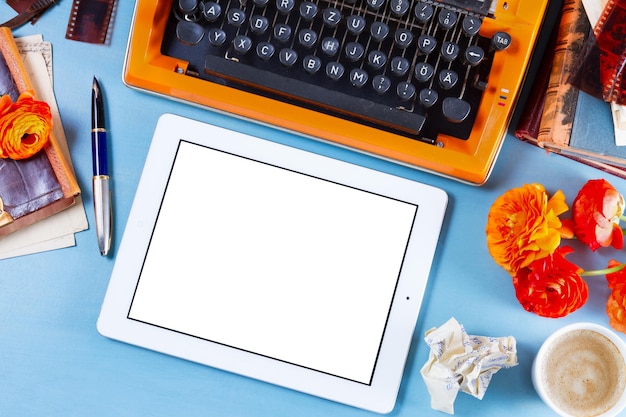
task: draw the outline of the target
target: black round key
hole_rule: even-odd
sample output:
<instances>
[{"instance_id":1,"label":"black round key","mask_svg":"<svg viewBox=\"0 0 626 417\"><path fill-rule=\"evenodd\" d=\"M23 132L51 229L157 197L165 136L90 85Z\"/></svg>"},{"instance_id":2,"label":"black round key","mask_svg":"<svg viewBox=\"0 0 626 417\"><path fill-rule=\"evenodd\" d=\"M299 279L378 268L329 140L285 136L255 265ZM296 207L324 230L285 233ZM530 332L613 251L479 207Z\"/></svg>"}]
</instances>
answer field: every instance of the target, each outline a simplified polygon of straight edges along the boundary
<instances>
[{"instance_id":1,"label":"black round key","mask_svg":"<svg viewBox=\"0 0 626 417\"><path fill-rule=\"evenodd\" d=\"M507 49L510 45L512 41L511 37L508 33L504 32L496 32L492 37L491 42L496 50L501 51Z\"/></svg>"},{"instance_id":2,"label":"black round key","mask_svg":"<svg viewBox=\"0 0 626 417\"><path fill-rule=\"evenodd\" d=\"M252 41L249 37L242 35L237 35L233 40L233 49L238 53L242 55L243 55L249 52L252 46Z\"/></svg>"},{"instance_id":3,"label":"black round key","mask_svg":"<svg viewBox=\"0 0 626 417\"><path fill-rule=\"evenodd\" d=\"M399 48L404 49L410 46L413 40L413 35L410 30L402 29L397 29L394 35L394 42Z\"/></svg>"},{"instance_id":4,"label":"black round key","mask_svg":"<svg viewBox=\"0 0 626 417\"><path fill-rule=\"evenodd\" d=\"M424 3L420 2L415 5L414 11L414 15L417 20L422 23L427 23L432 17L434 13L434 9L431 5Z\"/></svg>"},{"instance_id":5,"label":"black round key","mask_svg":"<svg viewBox=\"0 0 626 417\"><path fill-rule=\"evenodd\" d=\"M275 39L282 43L284 43L288 42L291 36L292 30L291 26L281 23L274 25L273 35L274 34Z\"/></svg>"},{"instance_id":6,"label":"black round key","mask_svg":"<svg viewBox=\"0 0 626 417\"><path fill-rule=\"evenodd\" d=\"M377 93L382 95L383 94L387 92L391 86L391 81L388 77L381 75L375 75L372 80L372 86Z\"/></svg>"},{"instance_id":7,"label":"black round key","mask_svg":"<svg viewBox=\"0 0 626 417\"><path fill-rule=\"evenodd\" d=\"M345 55L348 60L355 62L359 60L363 57L365 49L361 44L354 42L349 42L346 46L344 50Z\"/></svg>"},{"instance_id":8,"label":"black round key","mask_svg":"<svg viewBox=\"0 0 626 417\"><path fill-rule=\"evenodd\" d=\"M261 8L264 8L269 2L269 0L253 0L253 4Z\"/></svg>"},{"instance_id":9,"label":"black round key","mask_svg":"<svg viewBox=\"0 0 626 417\"><path fill-rule=\"evenodd\" d=\"M434 68L431 64L424 62L420 62L415 65L414 74L417 80L422 83L427 82L431 79L434 74Z\"/></svg>"},{"instance_id":10,"label":"black round key","mask_svg":"<svg viewBox=\"0 0 626 417\"><path fill-rule=\"evenodd\" d=\"M225 42L227 38L227 34L226 33L223 29L217 28L211 28L208 32L209 41L213 46L217 47L222 46Z\"/></svg>"},{"instance_id":11,"label":"black round key","mask_svg":"<svg viewBox=\"0 0 626 417\"><path fill-rule=\"evenodd\" d=\"M385 0L366 0L366 2L368 6L371 10L377 11L381 9L385 2Z\"/></svg>"},{"instance_id":12,"label":"black round key","mask_svg":"<svg viewBox=\"0 0 626 417\"><path fill-rule=\"evenodd\" d=\"M470 104L465 101L461 99L451 97L447 97L443 100L442 107L442 112L447 119L451 122L456 123L460 123L464 121L468 116L470 112L471 108Z\"/></svg>"},{"instance_id":13,"label":"black round key","mask_svg":"<svg viewBox=\"0 0 626 417\"><path fill-rule=\"evenodd\" d=\"M341 20L341 13L338 9L330 7L332 8L327 8L323 10L322 17L324 23L327 27L334 28L338 25Z\"/></svg>"},{"instance_id":14,"label":"black round key","mask_svg":"<svg viewBox=\"0 0 626 417\"><path fill-rule=\"evenodd\" d=\"M385 65L387 61L387 56L383 52L376 50L374 50L369 52L367 60L370 67L377 70L382 68Z\"/></svg>"},{"instance_id":15,"label":"black round key","mask_svg":"<svg viewBox=\"0 0 626 417\"><path fill-rule=\"evenodd\" d=\"M343 65L337 62L329 62L326 67L326 76L330 79L334 81L338 80L343 76L345 69Z\"/></svg>"},{"instance_id":16,"label":"black round key","mask_svg":"<svg viewBox=\"0 0 626 417\"><path fill-rule=\"evenodd\" d=\"M350 15L346 20L346 27L349 32L354 35L359 35L365 29L366 23L365 19L361 16L355 15Z\"/></svg>"},{"instance_id":17,"label":"black round key","mask_svg":"<svg viewBox=\"0 0 626 417\"><path fill-rule=\"evenodd\" d=\"M418 42L418 48L423 54L427 55L433 52L436 47L437 43L437 41L434 37L427 35L421 35L418 39L417 44Z\"/></svg>"},{"instance_id":18,"label":"black round key","mask_svg":"<svg viewBox=\"0 0 626 417\"><path fill-rule=\"evenodd\" d=\"M232 8L227 11L227 20L230 25L237 27L239 27L243 25L246 19L246 13L241 10L236 8Z\"/></svg>"},{"instance_id":19,"label":"black round key","mask_svg":"<svg viewBox=\"0 0 626 417\"><path fill-rule=\"evenodd\" d=\"M458 15L454 12L450 10L442 9L439 13L438 18L438 22L440 27L447 30L453 27L456 23L458 19Z\"/></svg>"},{"instance_id":20,"label":"black round key","mask_svg":"<svg viewBox=\"0 0 626 417\"><path fill-rule=\"evenodd\" d=\"M471 66L475 66L479 64L483 60L485 56L485 52L480 46L472 45L467 48L464 54L464 58L465 62Z\"/></svg>"},{"instance_id":21,"label":"black round key","mask_svg":"<svg viewBox=\"0 0 626 417\"><path fill-rule=\"evenodd\" d=\"M329 56L333 56L337 54L338 51L340 46L340 41L333 37L327 37L322 40L321 45L321 49L325 54Z\"/></svg>"},{"instance_id":22,"label":"black round key","mask_svg":"<svg viewBox=\"0 0 626 417\"><path fill-rule=\"evenodd\" d=\"M403 101L407 101L411 99L415 96L416 90L415 86L412 84L408 82L399 82L397 88L396 87L396 92L399 98Z\"/></svg>"},{"instance_id":23,"label":"black round key","mask_svg":"<svg viewBox=\"0 0 626 417\"><path fill-rule=\"evenodd\" d=\"M350 81L353 86L359 88L363 87L367 82L368 80L368 76L367 72L362 69L358 68L355 68L350 71Z\"/></svg>"},{"instance_id":24,"label":"black round key","mask_svg":"<svg viewBox=\"0 0 626 417\"><path fill-rule=\"evenodd\" d=\"M313 30L306 28L308 29L302 29L298 34L298 40L299 44L306 48L310 48L314 46L317 41L318 37L317 33Z\"/></svg>"},{"instance_id":25,"label":"black round key","mask_svg":"<svg viewBox=\"0 0 626 417\"><path fill-rule=\"evenodd\" d=\"M184 14L190 14L196 11L198 7L198 0L178 0L177 4L178 8L179 11Z\"/></svg>"},{"instance_id":26,"label":"black round key","mask_svg":"<svg viewBox=\"0 0 626 417\"><path fill-rule=\"evenodd\" d=\"M204 3L203 2L202 13L205 19L210 22L216 22L220 18L222 11L221 6L215 2L212 1Z\"/></svg>"},{"instance_id":27,"label":"black round key","mask_svg":"<svg viewBox=\"0 0 626 417\"><path fill-rule=\"evenodd\" d=\"M439 85L444 89L450 89L454 87L458 81L459 78L457 73L455 71L447 69L443 69L439 74Z\"/></svg>"},{"instance_id":28,"label":"black round key","mask_svg":"<svg viewBox=\"0 0 626 417\"><path fill-rule=\"evenodd\" d=\"M391 0L390 4L389 5L389 10L390 8L392 14L397 17L401 17L405 15L409 9L411 4L411 0Z\"/></svg>"},{"instance_id":29,"label":"black round key","mask_svg":"<svg viewBox=\"0 0 626 417\"><path fill-rule=\"evenodd\" d=\"M295 6L295 0L276 0L275 5L278 12L284 15L290 13L293 9Z\"/></svg>"},{"instance_id":30,"label":"black round key","mask_svg":"<svg viewBox=\"0 0 626 417\"><path fill-rule=\"evenodd\" d=\"M458 44L449 41L445 41L442 45L441 50L441 55L444 60L448 62L454 61L458 56L460 52L460 48Z\"/></svg>"},{"instance_id":31,"label":"black round key","mask_svg":"<svg viewBox=\"0 0 626 417\"><path fill-rule=\"evenodd\" d=\"M300 16L306 21L310 21L314 19L318 12L318 6L314 3L310 1L304 1L304 2L300 4L299 9Z\"/></svg>"},{"instance_id":32,"label":"black round key","mask_svg":"<svg viewBox=\"0 0 626 417\"><path fill-rule=\"evenodd\" d=\"M288 67L291 67L296 63L298 56L297 52L292 49L288 48L284 48L280 50L279 55L279 61L284 65Z\"/></svg>"},{"instance_id":33,"label":"black round key","mask_svg":"<svg viewBox=\"0 0 626 417\"><path fill-rule=\"evenodd\" d=\"M320 70L321 66L321 60L319 57L311 55L307 55L303 60L303 67L306 72L310 74L314 74L318 72Z\"/></svg>"},{"instance_id":34,"label":"black round key","mask_svg":"<svg viewBox=\"0 0 626 417\"><path fill-rule=\"evenodd\" d=\"M428 108L432 107L438 100L438 95L437 91L429 88L425 88L420 91L419 96L420 103L425 107Z\"/></svg>"},{"instance_id":35,"label":"black round key","mask_svg":"<svg viewBox=\"0 0 626 417\"><path fill-rule=\"evenodd\" d=\"M271 43L265 42L261 42L257 45L256 49L256 53L259 58L265 61L269 60L274 54L275 52L275 47Z\"/></svg>"},{"instance_id":36,"label":"black round key","mask_svg":"<svg viewBox=\"0 0 626 417\"><path fill-rule=\"evenodd\" d=\"M197 45L203 38L205 33L203 27L197 23L183 20L177 23L176 30L176 35L178 40L183 44L189 46Z\"/></svg>"},{"instance_id":37,"label":"black round key","mask_svg":"<svg viewBox=\"0 0 626 417\"><path fill-rule=\"evenodd\" d=\"M249 23L250 28L252 32L258 35L264 34L268 30L269 26L269 20L264 16L259 15L255 15L250 18Z\"/></svg>"},{"instance_id":38,"label":"black round key","mask_svg":"<svg viewBox=\"0 0 626 417\"><path fill-rule=\"evenodd\" d=\"M389 33L389 26L382 22L374 22L370 27L370 34L373 39L377 41L381 42L385 40Z\"/></svg>"},{"instance_id":39,"label":"black round key","mask_svg":"<svg viewBox=\"0 0 626 417\"><path fill-rule=\"evenodd\" d=\"M462 28L464 33L468 36L475 36L479 31L482 23L480 19L469 15L466 15L463 19L462 24Z\"/></svg>"},{"instance_id":40,"label":"black round key","mask_svg":"<svg viewBox=\"0 0 626 417\"><path fill-rule=\"evenodd\" d=\"M391 72L395 75L399 77L403 77L408 71L410 67L410 63L407 58L397 56L392 58L390 65Z\"/></svg>"}]
</instances>

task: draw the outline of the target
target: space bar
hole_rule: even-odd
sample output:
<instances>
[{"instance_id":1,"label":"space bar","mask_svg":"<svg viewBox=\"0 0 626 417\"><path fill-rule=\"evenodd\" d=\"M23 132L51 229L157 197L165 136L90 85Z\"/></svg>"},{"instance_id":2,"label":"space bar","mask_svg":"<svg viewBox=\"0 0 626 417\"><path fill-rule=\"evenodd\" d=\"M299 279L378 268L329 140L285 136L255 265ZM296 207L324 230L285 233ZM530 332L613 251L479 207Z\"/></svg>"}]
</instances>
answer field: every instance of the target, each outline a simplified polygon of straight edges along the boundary
<instances>
[{"instance_id":1,"label":"space bar","mask_svg":"<svg viewBox=\"0 0 626 417\"><path fill-rule=\"evenodd\" d=\"M362 119L362 120L400 130L413 135L418 135L426 120L425 116L408 112L328 89L266 71L214 55L206 55L204 69L205 73L222 78L283 95L289 98L320 106L325 109L345 114L352 118ZM298 92L297 96L294 92Z\"/></svg>"}]
</instances>

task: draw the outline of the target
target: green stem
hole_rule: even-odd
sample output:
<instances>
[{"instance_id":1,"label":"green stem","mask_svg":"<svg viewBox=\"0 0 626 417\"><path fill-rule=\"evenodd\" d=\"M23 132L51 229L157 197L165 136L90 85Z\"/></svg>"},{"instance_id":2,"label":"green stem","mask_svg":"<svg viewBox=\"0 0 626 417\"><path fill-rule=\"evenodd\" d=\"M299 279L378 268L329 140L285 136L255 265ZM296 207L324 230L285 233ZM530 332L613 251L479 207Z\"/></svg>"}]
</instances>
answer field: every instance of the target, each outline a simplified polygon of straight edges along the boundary
<instances>
[{"instance_id":1,"label":"green stem","mask_svg":"<svg viewBox=\"0 0 626 417\"><path fill-rule=\"evenodd\" d=\"M585 271L580 274L580 276L600 276L609 274L617 272L625 268L626 264L620 264L613 267L600 270L595 270Z\"/></svg>"}]
</instances>

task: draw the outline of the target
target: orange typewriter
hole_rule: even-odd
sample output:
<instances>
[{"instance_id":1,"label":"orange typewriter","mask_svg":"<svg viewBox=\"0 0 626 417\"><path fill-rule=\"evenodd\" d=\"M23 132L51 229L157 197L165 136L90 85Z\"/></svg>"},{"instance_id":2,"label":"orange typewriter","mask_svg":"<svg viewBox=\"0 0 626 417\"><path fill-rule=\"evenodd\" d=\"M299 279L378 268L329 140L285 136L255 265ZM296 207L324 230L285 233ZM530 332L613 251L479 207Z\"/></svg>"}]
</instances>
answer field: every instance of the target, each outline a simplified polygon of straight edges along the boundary
<instances>
[{"instance_id":1,"label":"orange typewriter","mask_svg":"<svg viewBox=\"0 0 626 417\"><path fill-rule=\"evenodd\" d=\"M549 6L548 0L174 0L137 0L124 71L124 83L134 88L207 107L282 128L341 146L475 185L485 184L497 158Z\"/></svg>"}]
</instances>

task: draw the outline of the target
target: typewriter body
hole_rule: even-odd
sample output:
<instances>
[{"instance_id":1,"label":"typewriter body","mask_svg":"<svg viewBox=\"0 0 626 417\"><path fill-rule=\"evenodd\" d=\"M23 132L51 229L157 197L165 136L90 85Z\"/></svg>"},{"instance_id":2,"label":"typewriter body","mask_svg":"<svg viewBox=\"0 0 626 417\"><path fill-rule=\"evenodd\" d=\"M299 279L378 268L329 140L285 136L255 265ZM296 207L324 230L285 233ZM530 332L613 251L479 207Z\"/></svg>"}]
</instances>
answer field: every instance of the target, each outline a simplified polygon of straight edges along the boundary
<instances>
[{"instance_id":1,"label":"typewriter body","mask_svg":"<svg viewBox=\"0 0 626 417\"><path fill-rule=\"evenodd\" d=\"M483 184L490 174L505 136L548 6L547 0L137 0L124 69L124 82L131 87L250 119L399 163L475 185Z\"/></svg>"}]
</instances>

